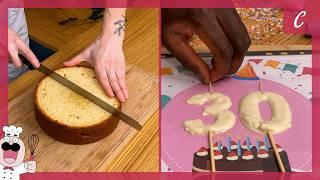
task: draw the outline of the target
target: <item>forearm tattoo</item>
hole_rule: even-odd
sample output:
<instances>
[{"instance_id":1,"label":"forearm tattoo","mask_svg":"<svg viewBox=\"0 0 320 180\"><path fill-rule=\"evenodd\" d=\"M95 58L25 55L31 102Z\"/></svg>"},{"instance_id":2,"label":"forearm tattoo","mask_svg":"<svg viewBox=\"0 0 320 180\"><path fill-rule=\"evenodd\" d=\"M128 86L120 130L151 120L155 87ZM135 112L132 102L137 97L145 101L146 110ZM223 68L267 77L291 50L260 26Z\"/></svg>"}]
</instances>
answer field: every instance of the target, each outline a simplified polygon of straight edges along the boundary
<instances>
[{"instance_id":1,"label":"forearm tattoo","mask_svg":"<svg viewBox=\"0 0 320 180\"><path fill-rule=\"evenodd\" d=\"M122 19L117 20L114 24L116 27L115 32L114 30L114 34L120 36L125 30L125 25L127 21L123 15L122 14Z\"/></svg>"}]
</instances>

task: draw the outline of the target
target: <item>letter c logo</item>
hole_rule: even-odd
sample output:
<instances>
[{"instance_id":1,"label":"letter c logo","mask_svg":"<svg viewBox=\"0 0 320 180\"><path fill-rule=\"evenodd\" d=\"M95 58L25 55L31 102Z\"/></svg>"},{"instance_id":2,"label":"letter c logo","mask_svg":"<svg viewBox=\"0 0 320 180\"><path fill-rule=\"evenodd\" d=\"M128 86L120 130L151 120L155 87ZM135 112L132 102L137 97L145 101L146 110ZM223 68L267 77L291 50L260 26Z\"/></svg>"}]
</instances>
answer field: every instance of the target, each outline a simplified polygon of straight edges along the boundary
<instances>
[{"instance_id":1,"label":"letter c logo","mask_svg":"<svg viewBox=\"0 0 320 180\"><path fill-rule=\"evenodd\" d=\"M301 11L296 17L294 21L294 27L296 28L300 28L304 23L305 22L301 22L298 26L298 22L297 22L300 17L302 17L306 16L307 12L306 14L306 11Z\"/></svg>"}]
</instances>

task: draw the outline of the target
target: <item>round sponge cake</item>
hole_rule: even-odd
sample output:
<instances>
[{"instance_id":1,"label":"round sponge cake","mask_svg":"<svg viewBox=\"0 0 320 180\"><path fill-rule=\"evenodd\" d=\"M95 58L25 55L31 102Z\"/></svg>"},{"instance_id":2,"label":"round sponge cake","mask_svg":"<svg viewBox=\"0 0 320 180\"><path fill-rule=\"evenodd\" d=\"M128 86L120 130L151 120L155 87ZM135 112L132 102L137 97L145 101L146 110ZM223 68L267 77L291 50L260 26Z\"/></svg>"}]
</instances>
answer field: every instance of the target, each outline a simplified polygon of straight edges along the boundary
<instances>
[{"instance_id":1,"label":"round sponge cake","mask_svg":"<svg viewBox=\"0 0 320 180\"><path fill-rule=\"evenodd\" d=\"M97 141L107 136L113 132L119 123L119 119L114 116L92 102L47 76L37 86L35 93L35 108L36 118L40 126L47 134L53 138L66 143L75 144L84 144ZM56 70L55 72L63 76L96 96L116 108L121 110L121 105L117 99L108 97L103 90L97 80L93 69L86 67L68 67Z\"/></svg>"}]
</instances>

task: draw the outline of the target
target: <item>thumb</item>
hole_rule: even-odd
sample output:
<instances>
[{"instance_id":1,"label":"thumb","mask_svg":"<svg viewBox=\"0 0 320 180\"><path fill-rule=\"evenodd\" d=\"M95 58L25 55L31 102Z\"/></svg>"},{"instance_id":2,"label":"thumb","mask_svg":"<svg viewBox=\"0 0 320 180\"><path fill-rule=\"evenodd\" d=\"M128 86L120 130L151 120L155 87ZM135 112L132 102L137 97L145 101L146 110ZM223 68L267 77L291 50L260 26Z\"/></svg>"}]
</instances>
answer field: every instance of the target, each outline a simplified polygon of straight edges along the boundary
<instances>
[{"instance_id":1,"label":"thumb","mask_svg":"<svg viewBox=\"0 0 320 180\"><path fill-rule=\"evenodd\" d=\"M66 61L62 64L65 64L63 65L69 67L79 65L83 60L84 62L84 59L82 55L82 53L78 55L67 61Z\"/></svg>"}]
</instances>

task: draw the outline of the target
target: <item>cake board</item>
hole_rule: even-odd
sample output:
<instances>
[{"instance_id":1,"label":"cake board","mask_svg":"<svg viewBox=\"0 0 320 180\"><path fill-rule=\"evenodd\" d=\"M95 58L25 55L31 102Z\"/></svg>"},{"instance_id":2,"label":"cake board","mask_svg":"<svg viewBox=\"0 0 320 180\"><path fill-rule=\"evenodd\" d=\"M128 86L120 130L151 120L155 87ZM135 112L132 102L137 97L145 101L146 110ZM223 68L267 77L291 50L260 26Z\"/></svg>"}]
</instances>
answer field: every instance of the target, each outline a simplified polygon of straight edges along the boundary
<instances>
[{"instance_id":1,"label":"cake board","mask_svg":"<svg viewBox=\"0 0 320 180\"><path fill-rule=\"evenodd\" d=\"M198 105L190 105L186 104L186 100L193 95L200 93L208 92L208 86L200 84L197 80L192 80L193 84L191 82L187 85L182 80L182 87L180 93L175 94L162 84L162 88L167 88L165 93L170 94L171 92L171 97L162 94L162 119L161 124L162 134L161 139L162 171L172 171L176 172L187 171L191 171L192 167L193 154L201 147L208 147L207 138L203 136L190 135L182 128L181 123L186 120L201 118L207 123L212 122L212 118L207 116L201 116L203 107ZM262 79L262 83L263 91L269 91L281 94L288 102L292 110L293 116L293 121L292 128L283 133L278 135L274 135L276 143L280 144L288 154L291 167L293 171L311 171L312 163L312 145L311 130L312 126L311 115L311 102L307 96L309 95L302 95L288 85L283 85L278 82ZM232 136L232 140L236 140L237 136L241 138L241 144L248 134L251 139L251 143L255 143L255 136L263 142L263 135L251 132L242 125L239 119L238 112L238 103L241 97L253 91L258 91L259 85L257 78L228 78L214 84L213 91L223 93L230 97L233 104L230 110L235 113L237 118L236 125L227 132L216 136L221 139L224 146L229 132ZM261 103L260 108L263 118L267 119L270 115L270 109L265 103ZM173 74L171 78L172 84L177 83L179 78ZM190 77L184 76L184 78L190 80L195 77ZM254 69L259 74L258 70Z\"/></svg>"}]
</instances>

